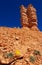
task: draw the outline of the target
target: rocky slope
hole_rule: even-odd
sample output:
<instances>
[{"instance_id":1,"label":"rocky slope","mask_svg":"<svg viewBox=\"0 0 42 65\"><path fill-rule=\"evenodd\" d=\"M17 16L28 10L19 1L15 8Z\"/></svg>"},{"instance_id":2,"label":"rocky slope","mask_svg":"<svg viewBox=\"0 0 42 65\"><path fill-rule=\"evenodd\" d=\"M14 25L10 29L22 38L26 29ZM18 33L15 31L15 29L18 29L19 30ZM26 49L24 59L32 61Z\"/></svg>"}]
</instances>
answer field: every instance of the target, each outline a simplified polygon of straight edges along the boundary
<instances>
[{"instance_id":1,"label":"rocky slope","mask_svg":"<svg viewBox=\"0 0 42 65\"><path fill-rule=\"evenodd\" d=\"M42 65L42 32L38 29L37 24L38 26L37 20L36 9L30 4L26 9L22 4L21 8L20 13L21 11L21 20L22 28L14 28L4 27L0 27L0 65Z\"/></svg>"},{"instance_id":2,"label":"rocky slope","mask_svg":"<svg viewBox=\"0 0 42 65\"><path fill-rule=\"evenodd\" d=\"M20 28L12 28L4 27L0 27L0 65L4 64L5 65L5 64L12 65L36 65L34 64L38 65L42 65L42 32L41 32L38 30L30 29L26 27Z\"/></svg>"}]
</instances>

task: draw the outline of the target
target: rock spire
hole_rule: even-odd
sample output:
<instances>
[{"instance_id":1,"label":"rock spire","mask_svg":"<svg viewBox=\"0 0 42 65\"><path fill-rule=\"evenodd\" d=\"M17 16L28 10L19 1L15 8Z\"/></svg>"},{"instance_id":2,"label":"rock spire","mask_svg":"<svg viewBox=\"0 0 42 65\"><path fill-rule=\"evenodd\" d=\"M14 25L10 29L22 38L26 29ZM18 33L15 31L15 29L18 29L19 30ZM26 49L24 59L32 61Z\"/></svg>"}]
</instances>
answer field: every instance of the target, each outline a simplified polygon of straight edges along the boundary
<instances>
[{"instance_id":1,"label":"rock spire","mask_svg":"<svg viewBox=\"0 0 42 65\"><path fill-rule=\"evenodd\" d=\"M32 4L29 4L27 8L22 5L21 6L20 8L21 20L22 27L27 27L32 28L33 26L37 27L38 23L37 22L37 17L36 10L33 6Z\"/></svg>"}]
</instances>

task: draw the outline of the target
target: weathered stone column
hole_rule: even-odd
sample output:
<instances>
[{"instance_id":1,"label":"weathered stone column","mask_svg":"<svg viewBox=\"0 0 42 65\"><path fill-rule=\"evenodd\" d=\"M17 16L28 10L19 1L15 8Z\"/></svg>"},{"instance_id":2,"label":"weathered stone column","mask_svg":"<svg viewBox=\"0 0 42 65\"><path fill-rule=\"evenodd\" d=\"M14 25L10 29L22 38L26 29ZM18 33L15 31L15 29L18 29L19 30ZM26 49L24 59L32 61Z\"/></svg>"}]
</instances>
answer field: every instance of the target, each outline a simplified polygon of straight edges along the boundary
<instances>
[{"instance_id":1,"label":"weathered stone column","mask_svg":"<svg viewBox=\"0 0 42 65\"><path fill-rule=\"evenodd\" d=\"M36 10L33 6L32 4L29 4L27 8L27 15L29 19L29 26L30 28L35 25L36 27L37 25L37 19Z\"/></svg>"},{"instance_id":2,"label":"weathered stone column","mask_svg":"<svg viewBox=\"0 0 42 65\"><path fill-rule=\"evenodd\" d=\"M27 13L27 9L22 5L20 8L21 20L22 27L27 27L28 25L28 20Z\"/></svg>"}]
</instances>

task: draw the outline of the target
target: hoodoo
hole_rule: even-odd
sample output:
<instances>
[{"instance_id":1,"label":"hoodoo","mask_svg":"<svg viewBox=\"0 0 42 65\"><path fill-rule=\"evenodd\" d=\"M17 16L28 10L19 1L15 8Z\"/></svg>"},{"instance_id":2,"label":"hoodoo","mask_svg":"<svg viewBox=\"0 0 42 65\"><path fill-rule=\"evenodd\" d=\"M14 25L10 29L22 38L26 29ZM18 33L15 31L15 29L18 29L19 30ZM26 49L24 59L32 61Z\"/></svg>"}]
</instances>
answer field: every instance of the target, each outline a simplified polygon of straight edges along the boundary
<instances>
[{"instance_id":1,"label":"hoodoo","mask_svg":"<svg viewBox=\"0 0 42 65\"><path fill-rule=\"evenodd\" d=\"M20 10L21 18L21 23L22 27L23 27L34 28L32 27L39 29L37 28L38 24L37 21L38 23L37 17L36 10L33 6L32 4L29 4L27 8L22 5Z\"/></svg>"}]
</instances>

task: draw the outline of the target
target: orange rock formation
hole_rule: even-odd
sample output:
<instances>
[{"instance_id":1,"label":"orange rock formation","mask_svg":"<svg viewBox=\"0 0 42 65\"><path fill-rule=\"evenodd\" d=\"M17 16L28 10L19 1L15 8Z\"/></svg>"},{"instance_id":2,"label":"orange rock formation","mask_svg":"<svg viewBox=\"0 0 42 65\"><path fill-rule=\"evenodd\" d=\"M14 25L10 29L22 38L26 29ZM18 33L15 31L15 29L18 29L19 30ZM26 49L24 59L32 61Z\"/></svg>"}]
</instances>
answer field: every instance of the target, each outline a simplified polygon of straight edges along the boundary
<instances>
[{"instance_id":1,"label":"orange rock formation","mask_svg":"<svg viewBox=\"0 0 42 65\"><path fill-rule=\"evenodd\" d=\"M22 4L20 12L21 14L21 22L22 26L25 26L23 27L28 26L28 18L26 12L27 14L27 10Z\"/></svg>"},{"instance_id":2,"label":"orange rock formation","mask_svg":"<svg viewBox=\"0 0 42 65\"><path fill-rule=\"evenodd\" d=\"M35 26L37 27L37 23L38 25L37 20L36 9L34 8L32 4L29 4L27 8L26 8L22 5L20 10L21 16L21 22L23 27L27 27L32 28L34 26Z\"/></svg>"},{"instance_id":3,"label":"orange rock formation","mask_svg":"<svg viewBox=\"0 0 42 65\"><path fill-rule=\"evenodd\" d=\"M4 27L0 27L0 65L42 65L42 33L39 29L38 31L37 25L37 21L36 10L31 4L27 7L27 10L22 4L21 8L20 13L21 11L21 23L23 27L21 28L14 28Z\"/></svg>"}]
</instances>

